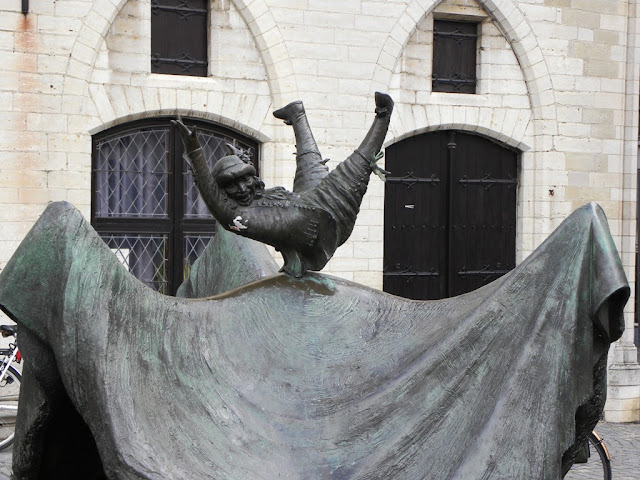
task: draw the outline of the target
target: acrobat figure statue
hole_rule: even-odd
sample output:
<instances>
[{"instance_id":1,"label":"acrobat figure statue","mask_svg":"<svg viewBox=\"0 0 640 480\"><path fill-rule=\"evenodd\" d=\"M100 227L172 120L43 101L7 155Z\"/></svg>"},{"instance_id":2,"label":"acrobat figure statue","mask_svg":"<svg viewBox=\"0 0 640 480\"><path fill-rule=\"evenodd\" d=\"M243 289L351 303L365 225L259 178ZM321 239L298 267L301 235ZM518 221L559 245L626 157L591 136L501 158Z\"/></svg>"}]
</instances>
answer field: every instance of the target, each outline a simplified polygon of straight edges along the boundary
<instances>
[{"instance_id":1,"label":"acrobat figure statue","mask_svg":"<svg viewBox=\"0 0 640 480\"><path fill-rule=\"evenodd\" d=\"M266 190L253 165L234 154L218 159L211 172L194 131L183 124L180 118L172 122L178 129L185 147L185 156L192 168L196 185L209 209L222 227L237 234L271 245L281 252L285 261L282 271L299 278L308 270L321 270L333 255L336 249L346 241L351 234L372 171L383 177L384 172L376 164L389 124L394 102L389 95L377 92L375 96L376 116L369 131L359 147L333 170L329 172L315 142L301 101L292 102L272 114L293 127L296 141L296 157L297 167L292 192L280 186Z\"/></svg>"}]
</instances>

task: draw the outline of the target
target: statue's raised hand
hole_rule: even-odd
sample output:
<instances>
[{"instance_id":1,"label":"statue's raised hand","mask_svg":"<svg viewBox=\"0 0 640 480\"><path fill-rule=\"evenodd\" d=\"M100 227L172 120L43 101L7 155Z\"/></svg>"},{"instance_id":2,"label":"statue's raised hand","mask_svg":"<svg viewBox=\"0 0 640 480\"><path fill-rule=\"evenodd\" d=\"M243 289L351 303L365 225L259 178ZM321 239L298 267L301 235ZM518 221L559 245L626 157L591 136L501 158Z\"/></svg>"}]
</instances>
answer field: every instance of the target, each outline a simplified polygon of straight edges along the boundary
<instances>
[{"instance_id":1,"label":"statue's raised hand","mask_svg":"<svg viewBox=\"0 0 640 480\"><path fill-rule=\"evenodd\" d=\"M195 126L193 129L190 129L183 123L180 115L178 115L176 120L171 120L171 124L175 126L182 140L185 149L185 153L189 154L190 153L196 150L201 147L197 139Z\"/></svg>"}]
</instances>

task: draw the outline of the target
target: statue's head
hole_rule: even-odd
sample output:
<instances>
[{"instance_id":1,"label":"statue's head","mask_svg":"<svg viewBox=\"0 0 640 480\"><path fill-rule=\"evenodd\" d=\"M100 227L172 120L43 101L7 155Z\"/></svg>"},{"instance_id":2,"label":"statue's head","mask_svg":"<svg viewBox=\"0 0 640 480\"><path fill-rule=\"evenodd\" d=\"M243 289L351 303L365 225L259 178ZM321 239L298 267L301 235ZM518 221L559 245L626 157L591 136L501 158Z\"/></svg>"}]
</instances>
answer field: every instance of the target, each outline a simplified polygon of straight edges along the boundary
<instances>
[{"instance_id":1,"label":"statue's head","mask_svg":"<svg viewBox=\"0 0 640 480\"><path fill-rule=\"evenodd\" d=\"M229 197L236 201L239 205L246 206L250 204L254 199L261 196L264 189L264 184L256 175L256 170L253 165L244 161L234 154L223 157L216 162L213 168L212 173L219 187L223 189Z\"/></svg>"}]
</instances>

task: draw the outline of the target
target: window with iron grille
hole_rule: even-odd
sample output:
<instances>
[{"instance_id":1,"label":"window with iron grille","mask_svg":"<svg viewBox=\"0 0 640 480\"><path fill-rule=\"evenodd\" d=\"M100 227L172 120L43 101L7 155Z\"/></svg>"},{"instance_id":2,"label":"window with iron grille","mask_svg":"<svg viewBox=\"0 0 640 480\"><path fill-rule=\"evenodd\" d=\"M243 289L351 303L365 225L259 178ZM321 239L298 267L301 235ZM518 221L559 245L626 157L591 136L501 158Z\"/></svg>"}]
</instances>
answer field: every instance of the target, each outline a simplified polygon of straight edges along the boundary
<instances>
[{"instance_id":1,"label":"window with iron grille","mask_svg":"<svg viewBox=\"0 0 640 480\"><path fill-rule=\"evenodd\" d=\"M152 0L151 9L151 73L199 76L207 76L208 71L207 44L208 0Z\"/></svg>"},{"instance_id":2,"label":"window with iron grille","mask_svg":"<svg viewBox=\"0 0 640 480\"><path fill-rule=\"evenodd\" d=\"M476 61L478 29L478 23L459 22L444 20L434 20L433 45L432 91L437 92L462 93L468 93L472 94L476 92Z\"/></svg>"},{"instance_id":3,"label":"window with iron grille","mask_svg":"<svg viewBox=\"0 0 640 480\"><path fill-rule=\"evenodd\" d=\"M189 273L192 264L202 252L213 235L215 221L200 196L186 162L182 157L182 143L168 116L118 126L95 135L93 139L92 192L92 224L123 265L136 277L150 287L162 293L173 295ZM226 142L245 150L258 168L258 143L235 132L196 119L183 119L187 125L194 126L210 166L226 154Z\"/></svg>"}]
</instances>

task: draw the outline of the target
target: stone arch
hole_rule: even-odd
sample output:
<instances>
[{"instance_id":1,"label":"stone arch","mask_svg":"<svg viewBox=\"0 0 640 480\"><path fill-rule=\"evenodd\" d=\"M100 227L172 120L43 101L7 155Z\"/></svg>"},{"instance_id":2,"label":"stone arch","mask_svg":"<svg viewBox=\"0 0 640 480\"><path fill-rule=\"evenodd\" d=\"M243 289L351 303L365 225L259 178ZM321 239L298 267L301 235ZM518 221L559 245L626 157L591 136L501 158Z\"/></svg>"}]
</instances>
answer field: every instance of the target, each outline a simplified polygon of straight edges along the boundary
<instances>
[{"instance_id":1,"label":"stone arch","mask_svg":"<svg viewBox=\"0 0 640 480\"><path fill-rule=\"evenodd\" d=\"M142 100L141 87L126 85L109 85L91 84L89 88L91 97L96 106L97 111L92 123L87 126L92 133L99 131L106 126L113 126L130 120L165 115L174 115L178 114L206 119L243 133L262 142L269 141L268 137L261 132L264 120L267 116L271 103L269 96L259 94L229 95L223 98L230 99L228 103L223 101L215 105L205 98L204 102L198 101L199 97L191 96L189 100L182 99L178 102L177 96L173 95L170 100L155 100L151 106ZM147 97L158 98L160 89L153 86L143 87ZM127 103L127 99L138 98L136 103Z\"/></svg>"},{"instance_id":2,"label":"stone arch","mask_svg":"<svg viewBox=\"0 0 640 480\"><path fill-rule=\"evenodd\" d=\"M263 59L268 75L268 81L273 96L276 103L283 103L282 98L297 91L293 67L287 49L286 45L271 11L264 0L229 0L233 2L252 34Z\"/></svg>"},{"instance_id":3,"label":"stone arch","mask_svg":"<svg viewBox=\"0 0 640 480\"><path fill-rule=\"evenodd\" d=\"M542 51L533 32L526 19L513 0L476 0L489 15L509 42L522 70L535 120L557 123L554 95L550 75L546 65ZM372 90L385 89L389 84L396 69L403 50L420 21L434 9L443 0L412 0L396 23L383 47L372 83ZM557 127L551 130L557 131Z\"/></svg>"},{"instance_id":4,"label":"stone arch","mask_svg":"<svg viewBox=\"0 0 640 480\"><path fill-rule=\"evenodd\" d=\"M273 95L279 95L295 91L295 81L292 66L283 40L272 14L264 0L256 0L249 2L245 0L228 0L233 3L244 20L253 36L267 71L267 82ZM94 3L90 11L85 17L77 38L72 48L66 74L69 79L65 89L64 95L70 95L79 94L78 89L86 92L97 57L100 46L117 16L128 0L113 0L113 3L109 2Z\"/></svg>"},{"instance_id":5,"label":"stone arch","mask_svg":"<svg viewBox=\"0 0 640 480\"><path fill-rule=\"evenodd\" d=\"M511 136L506 135L502 132L489 128L485 128L479 129L477 125L473 124L459 123L443 123L435 125L431 125L403 133L388 140L385 144L385 148L396 143L408 138L426 133L442 130L457 130L481 136L510 147L522 152L530 150L531 146L529 144Z\"/></svg>"},{"instance_id":6,"label":"stone arch","mask_svg":"<svg viewBox=\"0 0 640 480\"><path fill-rule=\"evenodd\" d=\"M423 132L445 129L456 129L478 134L494 140L524 152L534 148L535 140L533 133L531 114L529 109L513 109L492 106L480 107L465 105L461 105L454 107L450 105L412 105L398 102L395 113L396 117L391 126L390 131L393 140L389 144L403 138L416 135Z\"/></svg>"},{"instance_id":7,"label":"stone arch","mask_svg":"<svg viewBox=\"0 0 640 480\"><path fill-rule=\"evenodd\" d=\"M186 117L193 117L209 121L237 131L261 143L267 142L271 140L268 136L259 131L242 124L235 120L216 114L210 112L185 109L162 109L160 110L143 112L130 114L120 117L90 128L88 132L91 136L115 126L120 125L147 118L166 116L170 116L174 117L178 115Z\"/></svg>"},{"instance_id":8,"label":"stone arch","mask_svg":"<svg viewBox=\"0 0 640 480\"><path fill-rule=\"evenodd\" d=\"M97 58L99 49L112 24L120 11L128 0L116 0L115 3L105 2L98 4L94 3L90 11L85 17L81 28L72 49L66 75L75 79L80 80L89 81L92 73L93 67Z\"/></svg>"}]
</instances>

